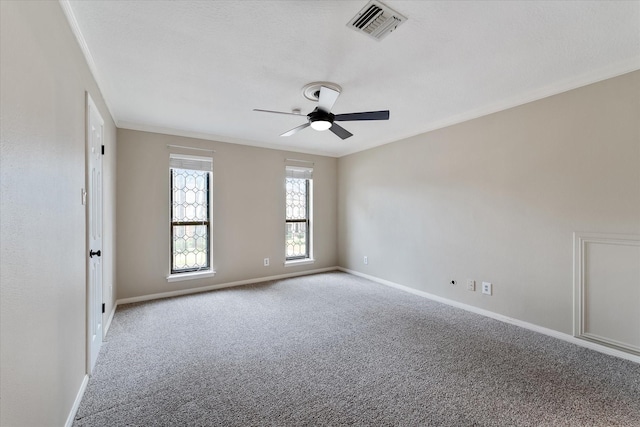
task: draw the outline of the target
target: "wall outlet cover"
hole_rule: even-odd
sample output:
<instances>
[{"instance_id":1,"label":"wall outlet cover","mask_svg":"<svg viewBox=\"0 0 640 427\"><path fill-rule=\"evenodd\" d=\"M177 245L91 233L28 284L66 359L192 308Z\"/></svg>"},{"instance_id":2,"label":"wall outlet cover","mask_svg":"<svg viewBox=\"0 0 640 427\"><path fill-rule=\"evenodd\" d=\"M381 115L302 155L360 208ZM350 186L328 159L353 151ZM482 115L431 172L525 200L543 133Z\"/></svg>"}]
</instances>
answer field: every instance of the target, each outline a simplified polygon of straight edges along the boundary
<instances>
[{"instance_id":1,"label":"wall outlet cover","mask_svg":"<svg viewBox=\"0 0 640 427\"><path fill-rule=\"evenodd\" d=\"M488 282L483 282L482 285L482 292L483 294L492 295L492 283Z\"/></svg>"},{"instance_id":2,"label":"wall outlet cover","mask_svg":"<svg viewBox=\"0 0 640 427\"><path fill-rule=\"evenodd\" d=\"M265 267L270 265L270 261L269 258L264 258L264 265Z\"/></svg>"}]
</instances>

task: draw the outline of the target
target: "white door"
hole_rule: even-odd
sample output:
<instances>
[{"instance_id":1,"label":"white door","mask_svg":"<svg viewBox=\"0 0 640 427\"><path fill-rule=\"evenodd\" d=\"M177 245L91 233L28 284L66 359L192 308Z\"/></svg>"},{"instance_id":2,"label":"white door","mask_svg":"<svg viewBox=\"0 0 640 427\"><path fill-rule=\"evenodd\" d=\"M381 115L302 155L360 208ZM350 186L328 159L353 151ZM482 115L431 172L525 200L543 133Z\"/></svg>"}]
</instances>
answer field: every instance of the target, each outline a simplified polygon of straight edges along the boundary
<instances>
[{"instance_id":1,"label":"white door","mask_svg":"<svg viewBox=\"0 0 640 427\"><path fill-rule=\"evenodd\" d=\"M87 209L88 255L88 297L87 301L88 327L88 373L92 372L101 347L103 330L102 325L102 219L102 150L104 122L89 94L87 93L87 188Z\"/></svg>"}]
</instances>

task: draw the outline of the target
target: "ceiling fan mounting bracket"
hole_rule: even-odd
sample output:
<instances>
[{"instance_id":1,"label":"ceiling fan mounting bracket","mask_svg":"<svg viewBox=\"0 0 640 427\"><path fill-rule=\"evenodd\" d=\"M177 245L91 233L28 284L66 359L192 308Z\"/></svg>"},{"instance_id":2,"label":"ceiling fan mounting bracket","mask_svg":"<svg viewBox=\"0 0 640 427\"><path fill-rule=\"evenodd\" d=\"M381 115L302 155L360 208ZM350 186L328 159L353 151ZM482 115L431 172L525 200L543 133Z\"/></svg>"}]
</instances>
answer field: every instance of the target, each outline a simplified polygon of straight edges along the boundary
<instances>
[{"instance_id":1,"label":"ceiling fan mounting bracket","mask_svg":"<svg viewBox=\"0 0 640 427\"><path fill-rule=\"evenodd\" d=\"M320 90L322 86L332 89L340 93L342 89L340 85L330 82L319 81L317 82L313 82L306 85L302 88L302 93L305 98L318 103Z\"/></svg>"}]
</instances>

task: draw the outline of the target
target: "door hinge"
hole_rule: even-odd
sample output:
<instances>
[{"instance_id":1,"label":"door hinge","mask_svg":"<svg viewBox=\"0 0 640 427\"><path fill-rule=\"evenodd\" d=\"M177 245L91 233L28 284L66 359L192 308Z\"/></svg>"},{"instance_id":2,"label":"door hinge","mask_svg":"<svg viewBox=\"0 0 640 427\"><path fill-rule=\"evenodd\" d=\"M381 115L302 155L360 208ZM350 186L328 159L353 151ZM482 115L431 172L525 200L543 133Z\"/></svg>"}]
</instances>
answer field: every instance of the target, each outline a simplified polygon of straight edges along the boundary
<instances>
[{"instance_id":1,"label":"door hinge","mask_svg":"<svg viewBox=\"0 0 640 427\"><path fill-rule=\"evenodd\" d=\"M102 303L102 312L104 315L105 311L105 303Z\"/></svg>"},{"instance_id":2,"label":"door hinge","mask_svg":"<svg viewBox=\"0 0 640 427\"><path fill-rule=\"evenodd\" d=\"M104 155L105 153L105 145L102 145L101 148L101 154Z\"/></svg>"}]
</instances>

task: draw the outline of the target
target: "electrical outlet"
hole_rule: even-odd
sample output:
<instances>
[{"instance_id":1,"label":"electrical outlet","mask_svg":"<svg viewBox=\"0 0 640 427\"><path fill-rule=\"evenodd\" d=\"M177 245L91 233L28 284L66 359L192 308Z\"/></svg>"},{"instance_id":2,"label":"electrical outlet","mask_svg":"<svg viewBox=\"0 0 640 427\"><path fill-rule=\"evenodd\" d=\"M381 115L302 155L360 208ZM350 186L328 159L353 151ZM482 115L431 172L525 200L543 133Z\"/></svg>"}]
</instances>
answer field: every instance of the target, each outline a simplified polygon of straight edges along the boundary
<instances>
[{"instance_id":1,"label":"electrical outlet","mask_svg":"<svg viewBox=\"0 0 640 427\"><path fill-rule=\"evenodd\" d=\"M266 267L270 265L270 261L269 258L264 258L264 266Z\"/></svg>"},{"instance_id":2,"label":"electrical outlet","mask_svg":"<svg viewBox=\"0 0 640 427\"><path fill-rule=\"evenodd\" d=\"M492 283L488 282L483 282L482 285L482 292L483 294L492 295Z\"/></svg>"},{"instance_id":3,"label":"electrical outlet","mask_svg":"<svg viewBox=\"0 0 640 427\"><path fill-rule=\"evenodd\" d=\"M469 280L471 279L467 280L467 290L470 291L475 291L476 289L475 280Z\"/></svg>"},{"instance_id":4,"label":"electrical outlet","mask_svg":"<svg viewBox=\"0 0 640 427\"><path fill-rule=\"evenodd\" d=\"M363 258L363 262L366 266L368 263L368 256L364 256Z\"/></svg>"}]
</instances>

